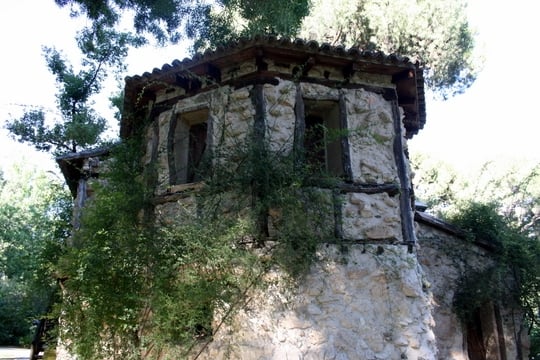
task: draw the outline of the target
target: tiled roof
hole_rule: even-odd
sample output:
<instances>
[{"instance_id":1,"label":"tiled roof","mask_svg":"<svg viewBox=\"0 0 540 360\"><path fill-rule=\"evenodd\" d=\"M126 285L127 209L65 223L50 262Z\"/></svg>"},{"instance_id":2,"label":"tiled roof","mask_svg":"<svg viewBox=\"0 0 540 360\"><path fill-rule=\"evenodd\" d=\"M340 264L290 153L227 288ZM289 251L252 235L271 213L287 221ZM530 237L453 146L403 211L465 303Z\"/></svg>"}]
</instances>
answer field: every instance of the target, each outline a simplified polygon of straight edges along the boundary
<instances>
[{"instance_id":1,"label":"tiled roof","mask_svg":"<svg viewBox=\"0 0 540 360\"><path fill-rule=\"evenodd\" d=\"M174 84L176 74L187 71L199 76L207 73L210 67L222 68L226 66L255 58L261 54L265 57L284 59L295 61L299 64L309 58L315 59L316 63L344 68L350 66L353 70L367 73L391 75L396 78L396 86L400 105L405 109L404 125L407 130L407 136L411 137L423 128L426 120L425 109L424 81L422 70L418 64L412 62L409 58L394 54L388 55L378 51L367 51L356 48L348 48L299 39L292 40L270 36L260 36L240 39L219 47L215 49L196 54L191 58L173 61L169 64L165 64L141 75L130 76L125 78L126 86L125 90L126 104L136 98L149 82Z\"/></svg>"},{"instance_id":2,"label":"tiled roof","mask_svg":"<svg viewBox=\"0 0 540 360\"><path fill-rule=\"evenodd\" d=\"M423 211L416 210L414 213L414 219L415 221L424 225L441 231L453 236L454 239L468 240L466 232L462 229L452 224L438 218ZM473 244L483 248L489 251L494 251L497 249L497 245L484 239L475 238L470 242Z\"/></svg>"},{"instance_id":3,"label":"tiled roof","mask_svg":"<svg viewBox=\"0 0 540 360\"><path fill-rule=\"evenodd\" d=\"M333 46L327 43L320 44L316 41L312 40L308 41L301 39L290 40L289 38L279 38L271 36L261 36L252 38L244 38L231 42L226 46L220 46L213 50L209 49L202 53L197 53L191 58L186 58L181 61L175 60L170 64L165 64L160 68L154 68L151 73L147 72L141 75L129 76L125 79L128 84L131 81L137 81L155 78L161 74L176 69L185 69L203 62L209 62L227 56L231 55L247 48L261 45L296 51L311 55L316 54L362 61L380 65L405 67L415 69L417 64L412 63L408 57L404 57L397 54L391 54L387 55L380 51L364 50L354 47L348 49L342 46Z\"/></svg>"},{"instance_id":4,"label":"tiled roof","mask_svg":"<svg viewBox=\"0 0 540 360\"><path fill-rule=\"evenodd\" d=\"M79 179L85 176L83 168L84 161L90 158L95 157L99 158L109 156L111 149L109 148L98 148L94 149L85 150L75 153L69 153L56 157L56 160L63 174L67 184L74 198L77 196L77 188Z\"/></svg>"}]
</instances>

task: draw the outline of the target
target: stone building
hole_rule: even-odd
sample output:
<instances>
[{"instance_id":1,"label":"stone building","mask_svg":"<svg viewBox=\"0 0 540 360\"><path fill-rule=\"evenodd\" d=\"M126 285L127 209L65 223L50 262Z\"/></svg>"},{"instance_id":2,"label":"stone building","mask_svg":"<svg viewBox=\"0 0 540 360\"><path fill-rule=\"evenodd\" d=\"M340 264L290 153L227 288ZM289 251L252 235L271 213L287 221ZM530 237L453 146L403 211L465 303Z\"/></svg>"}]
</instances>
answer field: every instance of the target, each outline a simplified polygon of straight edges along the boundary
<instances>
[{"instance_id":1,"label":"stone building","mask_svg":"<svg viewBox=\"0 0 540 360\"><path fill-rule=\"evenodd\" d=\"M174 217L181 207L189 205L199 185L197 169L205 152L242 141L248 136L267 142L273 150L287 153L302 150L302 160L314 163L339 180L330 191L332 240L318 249L316 262L300 284L294 289L282 287L279 282L251 295L250 306L236 313L232 322L218 329L199 354L198 359L354 359L516 359L523 355L525 340L520 309L506 308L500 304L486 304L481 310L475 325L461 323L451 307L462 274L471 267L484 267L490 256L489 245L465 243L458 230L415 209L406 143L423 128L426 117L422 70L407 58L301 41L263 37L242 41L180 61L176 60L141 76L126 77L124 118L121 123L121 137L127 139L142 127L146 144L145 165L156 165L155 212L161 216ZM88 162L107 154L101 152L58 159L75 195L80 199L93 168ZM313 134L322 138L323 147L315 150ZM331 129L339 133L335 139L326 138Z\"/></svg>"}]
</instances>

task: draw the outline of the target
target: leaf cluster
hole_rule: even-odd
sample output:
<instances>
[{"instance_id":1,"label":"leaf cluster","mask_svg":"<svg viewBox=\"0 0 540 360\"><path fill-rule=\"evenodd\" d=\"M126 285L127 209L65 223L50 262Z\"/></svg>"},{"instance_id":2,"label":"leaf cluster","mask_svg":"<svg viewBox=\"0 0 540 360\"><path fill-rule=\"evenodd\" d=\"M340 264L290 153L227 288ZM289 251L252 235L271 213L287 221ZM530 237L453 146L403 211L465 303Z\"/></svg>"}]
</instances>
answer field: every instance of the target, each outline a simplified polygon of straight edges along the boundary
<instances>
[{"instance_id":1,"label":"leaf cluster","mask_svg":"<svg viewBox=\"0 0 540 360\"><path fill-rule=\"evenodd\" d=\"M113 29L127 13L133 17L133 28L137 34L149 34L161 44L168 42L176 42L184 37L195 41L194 50L203 50L208 47L214 47L241 36L251 36L261 33L269 33L288 36L294 36L299 28L302 18L309 13L309 2L305 0L271 1L236 0L220 0L212 3L203 1L181 0L165 0L157 1L135 0L107 0L103 1L73 0L55 0L59 6L71 6L73 16L84 15L94 22Z\"/></svg>"},{"instance_id":2,"label":"leaf cluster","mask_svg":"<svg viewBox=\"0 0 540 360\"><path fill-rule=\"evenodd\" d=\"M132 174L139 168L134 168L135 158L121 147L116 147L115 157L110 166L114 168L112 175L106 178L107 186L95 185L99 200L90 200L81 221L83 225L80 231L75 232L71 241L73 246L69 248L59 261L58 270L62 278L67 279L64 285L68 292L59 311L65 314L66 328L76 341L76 352L91 358L91 354L102 354L112 347L114 351L119 351L129 358L127 350L118 347L114 340L117 337L123 337L123 346L136 340L136 322L144 300L138 291L144 286L144 263L149 260L143 256L151 256L143 250L151 243L149 234L139 222L139 212L144 209L144 194L141 183L133 180ZM107 328L103 330L103 324L107 324Z\"/></svg>"},{"instance_id":3,"label":"leaf cluster","mask_svg":"<svg viewBox=\"0 0 540 360\"><path fill-rule=\"evenodd\" d=\"M83 15L95 23L108 28L114 28L120 21L124 13L128 12L132 13L133 19L133 27L137 33L148 33L155 37L160 43L170 40L174 42L180 38L179 28L183 20L188 17L194 7L203 5L196 2L184 0L162 0L158 1L136 0L104 0L100 1L86 0L55 0L56 4L61 7L69 6L73 17Z\"/></svg>"}]
</instances>

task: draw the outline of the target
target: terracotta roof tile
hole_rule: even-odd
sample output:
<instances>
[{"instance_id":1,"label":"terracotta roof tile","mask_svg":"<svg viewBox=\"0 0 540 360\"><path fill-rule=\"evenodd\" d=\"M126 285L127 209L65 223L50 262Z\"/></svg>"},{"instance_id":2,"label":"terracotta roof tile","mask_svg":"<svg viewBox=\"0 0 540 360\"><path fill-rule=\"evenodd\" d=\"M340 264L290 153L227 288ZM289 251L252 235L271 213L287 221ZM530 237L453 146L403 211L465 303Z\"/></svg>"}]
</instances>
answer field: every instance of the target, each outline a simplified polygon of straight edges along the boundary
<instances>
[{"instance_id":1,"label":"terracotta roof tile","mask_svg":"<svg viewBox=\"0 0 540 360\"><path fill-rule=\"evenodd\" d=\"M376 63L383 65L392 65L404 67L415 68L416 64L412 63L408 57L404 57L397 54L391 54L387 55L380 51L364 50L354 47L348 49L342 46L333 46L327 43L320 44L314 40L295 39L292 41L288 38L278 38L271 36L258 36L253 38L242 38L236 41L232 41L226 46L219 46L214 50L209 49L202 53L197 53L190 58L185 58L181 61L177 59L173 60L170 64L165 64L160 68L155 68L151 74L145 72L142 76L143 78L155 75L181 67L189 67L201 62L211 61L216 58L226 56L240 50L254 46L265 45L276 47L287 48L293 50L311 53L318 53L326 55L342 57L349 57L355 60L361 60ZM126 81L138 80L142 77L136 75L126 77Z\"/></svg>"}]
</instances>

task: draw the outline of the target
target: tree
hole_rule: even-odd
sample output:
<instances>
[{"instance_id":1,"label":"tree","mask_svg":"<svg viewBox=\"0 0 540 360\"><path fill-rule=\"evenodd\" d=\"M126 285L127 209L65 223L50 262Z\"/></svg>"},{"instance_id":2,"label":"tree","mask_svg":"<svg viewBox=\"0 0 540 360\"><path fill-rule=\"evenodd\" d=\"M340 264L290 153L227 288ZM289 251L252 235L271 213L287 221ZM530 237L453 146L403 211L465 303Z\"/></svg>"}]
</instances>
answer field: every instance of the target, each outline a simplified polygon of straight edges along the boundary
<instances>
[{"instance_id":1,"label":"tree","mask_svg":"<svg viewBox=\"0 0 540 360\"><path fill-rule=\"evenodd\" d=\"M537 239L540 235L540 164L531 164L525 161L515 161L509 164L501 162L487 162L467 173L460 173L447 163L430 157L424 154L416 154L412 156L411 164L414 174L415 196L420 200L428 204L428 212L441 217L451 217L461 211L463 207L472 202L487 204L495 204L498 213L514 227L525 233L530 237Z\"/></svg>"},{"instance_id":2,"label":"tree","mask_svg":"<svg viewBox=\"0 0 540 360\"><path fill-rule=\"evenodd\" d=\"M418 200L426 204L429 212L438 215L446 209L456 203L459 191L465 187L464 180L453 167L437 159L435 159L425 154L415 154L411 159L411 166L413 170L413 182L415 186L415 195Z\"/></svg>"},{"instance_id":3,"label":"tree","mask_svg":"<svg viewBox=\"0 0 540 360\"><path fill-rule=\"evenodd\" d=\"M0 332L0 345L16 345L29 344L32 320L39 318L47 313L56 289L56 280L53 274L56 260L60 255L62 246L69 233L70 220L70 198L60 182L43 172L32 169L23 169L19 167L14 169L14 175L7 180L0 176L0 321L2 325Z\"/></svg>"},{"instance_id":4,"label":"tree","mask_svg":"<svg viewBox=\"0 0 540 360\"><path fill-rule=\"evenodd\" d=\"M44 48L45 59L51 73L56 76L59 91L57 95L57 103L61 119L56 119L51 126L47 123L45 111L35 110L26 111L22 117L8 122L7 128L18 141L32 144L39 151L51 151L56 155L69 152L74 152L100 144L101 134L105 131L107 122L92 109L92 96L96 94L101 90L103 81L111 70L117 74L125 68L123 61L127 55L129 46L137 46L142 44L143 40L127 33L104 27L96 22L90 27L83 29L77 36L78 46L83 55L81 70L75 70L58 50L51 48Z\"/></svg>"},{"instance_id":5,"label":"tree","mask_svg":"<svg viewBox=\"0 0 540 360\"><path fill-rule=\"evenodd\" d=\"M90 97L99 92L108 69L115 69L119 74L123 69L123 62L130 46L140 46L145 42L144 35L149 35L162 44L177 41L183 36L193 41L193 50L198 51L223 45L240 37L267 34L289 37L299 35L320 41L409 56L416 59L427 69L426 78L427 85L444 97L462 92L474 82L478 68L473 56L474 40L465 15L465 2L448 0L428 1L405 0L392 2L376 0L356 1L289 0L285 1L222 0L212 3L184 0L164 0L159 2L114 0L93 1L85 0L54 0L60 6L69 6L73 16L85 15L91 20L91 25L78 35L78 45L84 57L81 70L75 71L57 49L45 48L46 60L59 85L58 106L63 120L48 126L43 110L29 110L19 119L10 121L7 128L19 141L32 143L37 149L56 153L73 152L90 147L101 142L100 134L105 130L106 122L91 107ZM127 15L132 15L134 33L117 31L120 21Z\"/></svg>"},{"instance_id":6,"label":"tree","mask_svg":"<svg viewBox=\"0 0 540 360\"><path fill-rule=\"evenodd\" d=\"M201 9L199 16L186 27L188 38L194 40L193 51L202 51L208 48L215 48L242 37L250 37L261 34L288 37L297 37L303 19L310 13L310 2L306 0L266 1L252 0L221 0L212 8Z\"/></svg>"},{"instance_id":7,"label":"tree","mask_svg":"<svg viewBox=\"0 0 540 360\"><path fill-rule=\"evenodd\" d=\"M304 21L300 33L302 37L333 44L359 47L366 50L377 50L387 53L395 53L418 60L426 69L426 85L444 97L462 92L474 82L480 65L474 56L474 34L469 25L466 16L466 0L439 0L433 1L401 0L397 1L365 0L361 1L351 0L313 0L310 14Z\"/></svg>"},{"instance_id":8,"label":"tree","mask_svg":"<svg viewBox=\"0 0 540 360\"><path fill-rule=\"evenodd\" d=\"M201 2L188 0L164 0L158 1L136 0L102 0L98 1L90 0L54 0L56 4L63 7L69 6L73 17L84 15L93 22L98 23L103 27L110 28L115 28L127 12L133 16L133 27L136 33L142 34L146 33L151 35L157 39L162 44L168 41L176 41L181 37L180 27L187 22L190 16L209 6Z\"/></svg>"},{"instance_id":9,"label":"tree","mask_svg":"<svg viewBox=\"0 0 540 360\"><path fill-rule=\"evenodd\" d=\"M265 1L251 0L219 0L212 2L185 0L165 0L159 1L135 0L104 0L100 1L82 0L54 0L60 6L71 6L73 16L84 14L91 20L112 28L127 14L133 15L133 28L137 34L149 34L162 44L168 41L177 42L182 36L195 41L195 49L199 50L209 46L213 47L238 36L252 35L256 33L272 33L277 35L294 36L299 28L302 18L308 14L309 8L308 0Z\"/></svg>"}]
</instances>

